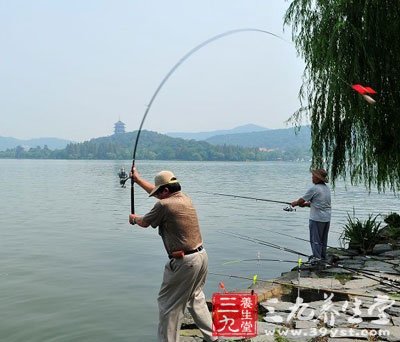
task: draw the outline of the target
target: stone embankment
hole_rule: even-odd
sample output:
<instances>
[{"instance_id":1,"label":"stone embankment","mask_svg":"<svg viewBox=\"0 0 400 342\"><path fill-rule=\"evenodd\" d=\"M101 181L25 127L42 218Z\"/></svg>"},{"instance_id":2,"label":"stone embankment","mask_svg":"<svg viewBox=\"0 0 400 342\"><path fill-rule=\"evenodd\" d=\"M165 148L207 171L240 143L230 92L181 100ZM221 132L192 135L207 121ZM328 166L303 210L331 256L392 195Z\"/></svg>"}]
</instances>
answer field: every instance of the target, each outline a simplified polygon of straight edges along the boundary
<instances>
[{"instance_id":1,"label":"stone embankment","mask_svg":"<svg viewBox=\"0 0 400 342\"><path fill-rule=\"evenodd\" d=\"M258 295L259 307L258 336L248 339L220 339L220 341L246 341L258 342L277 341L281 342L290 341L310 341L333 342L364 341L400 341L400 250L383 252L386 247L382 246L382 253L374 257L339 255L335 249L335 261L334 265L301 266L300 271L296 268L276 279L265 281L259 281L248 289L239 291L253 291ZM190 317L186 317L181 332L181 342L188 342L202 341L201 334L190 320Z\"/></svg>"}]
</instances>

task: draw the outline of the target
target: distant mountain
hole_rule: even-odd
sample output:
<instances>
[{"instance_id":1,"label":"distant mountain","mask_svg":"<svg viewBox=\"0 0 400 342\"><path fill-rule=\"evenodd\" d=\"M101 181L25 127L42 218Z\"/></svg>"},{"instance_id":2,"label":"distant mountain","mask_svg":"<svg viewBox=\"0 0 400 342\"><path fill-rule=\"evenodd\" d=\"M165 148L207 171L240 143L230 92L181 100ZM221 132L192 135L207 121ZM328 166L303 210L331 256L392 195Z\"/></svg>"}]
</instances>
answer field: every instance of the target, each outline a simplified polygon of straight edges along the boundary
<instances>
[{"instance_id":1,"label":"distant mountain","mask_svg":"<svg viewBox=\"0 0 400 342\"><path fill-rule=\"evenodd\" d=\"M0 151L4 151L7 149L11 149L16 147L21 146L25 148L35 148L39 146L43 148L46 144L49 149L62 149L64 148L73 141L56 138L49 137L45 138L40 138L30 139L24 140L11 137L0 137Z\"/></svg>"},{"instance_id":2,"label":"distant mountain","mask_svg":"<svg viewBox=\"0 0 400 342\"><path fill-rule=\"evenodd\" d=\"M277 160L309 160L309 149L302 149L296 144L286 150L282 149L255 148L228 145L224 144L220 145L213 145L205 141L187 140L179 138L174 138L154 132L142 130L136 156L136 160L176 160L199 161L254 161ZM127 160L132 158L132 148L137 136L137 131L120 134L115 134L111 136L97 138L81 143L70 143L63 149L54 151L47 148L36 147L27 149L20 146L6 151L0 151L0 158L17 159L90 159ZM254 132L252 133L244 133L251 135L263 132Z\"/></svg>"},{"instance_id":3,"label":"distant mountain","mask_svg":"<svg viewBox=\"0 0 400 342\"><path fill-rule=\"evenodd\" d=\"M200 141L205 140L209 138L214 136L230 134L245 133L256 132L268 130L268 128L252 124L248 124L246 125L239 126L232 129L226 130L218 130L203 132L172 132L165 134L171 137L186 139L192 139Z\"/></svg>"},{"instance_id":4,"label":"distant mountain","mask_svg":"<svg viewBox=\"0 0 400 342\"><path fill-rule=\"evenodd\" d=\"M285 150L297 148L305 149L309 149L311 145L311 131L309 126L302 126L300 130L296 133L295 128L280 129L266 130L258 132L221 135L211 137L205 140L207 142L213 145L229 145L245 147L253 147L269 149L276 149Z\"/></svg>"}]
</instances>

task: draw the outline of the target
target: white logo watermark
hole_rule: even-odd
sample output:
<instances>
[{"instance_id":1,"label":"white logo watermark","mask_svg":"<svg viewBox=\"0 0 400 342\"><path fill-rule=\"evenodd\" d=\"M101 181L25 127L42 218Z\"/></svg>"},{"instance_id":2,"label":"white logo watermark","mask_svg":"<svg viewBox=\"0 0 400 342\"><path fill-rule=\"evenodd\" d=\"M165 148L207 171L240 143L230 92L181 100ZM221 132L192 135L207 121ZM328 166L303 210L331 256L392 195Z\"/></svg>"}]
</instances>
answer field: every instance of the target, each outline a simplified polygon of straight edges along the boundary
<instances>
[{"instance_id":1,"label":"white logo watermark","mask_svg":"<svg viewBox=\"0 0 400 342\"><path fill-rule=\"evenodd\" d=\"M278 328L274 330L265 330L265 334L268 336L273 336L278 335L284 337L310 337L325 336L329 336L333 338L338 337L378 337L389 336L390 334L389 330L380 329L376 330L376 329L367 330L367 329L341 328L323 328L297 329Z\"/></svg>"},{"instance_id":2,"label":"white logo watermark","mask_svg":"<svg viewBox=\"0 0 400 342\"><path fill-rule=\"evenodd\" d=\"M334 295L330 295L324 294L324 301L317 313L308 303L304 303L304 301L301 297L297 297L296 302L291 306L289 306L290 312L285 321L283 316L275 314L275 308L273 305L278 303L278 299L270 300L269 299L267 308L268 312L264 319L268 322L275 323L288 323L294 318L303 321L322 321L330 327L335 327L335 319L340 316L341 312L345 313L349 311L354 314L346 319L349 324L358 324L363 321L361 307L362 301L355 297L354 302L350 303L346 301L339 307L335 307L332 299ZM367 311L368 316L373 317L377 317L378 319L371 320L371 323L381 325L385 325L390 322L390 318L385 311L393 305L395 301L390 299L387 295L378 295L370 306Z\"/></svg>"},{"instance_id":3,"label":"white logo watermark","mask_svg":"<svg viewBox=\"0 0 400 342\"><path fill-rule=\"evenodd\" d=\"M286 318L276 313L276 309L273 305L279 303L278 298L268 300L266 308L268 312L264 318L266 322L277 324L290 324L293 320L315 322L310 324L310 328L306 329L291 329L283 327L272 330L265 330L265 335L272 336L277 335L291 337L314 337L319 336L342 337L372 337L389 336L391 331L383 329L367 329L345 328L338 328L336 320L342 313L346 313L346 323L351 324L353 327L363 322L363 318L371 317L370 323L376 325L388 325L390 322L390 316L384 311L393 305L395 301L390 299L387 295L379 295L374 298L373 302L362 311L362 301L356 297L352 302L345 301L338 303L333 303L333 294L328 295L324 293L324 300L317 311L309 303L305 303L301 297L298 297L294 303L288 307L289 312ZM316 328L311 325L319 322L323 322L327 327Z\"/></svg>"}]
</instances>

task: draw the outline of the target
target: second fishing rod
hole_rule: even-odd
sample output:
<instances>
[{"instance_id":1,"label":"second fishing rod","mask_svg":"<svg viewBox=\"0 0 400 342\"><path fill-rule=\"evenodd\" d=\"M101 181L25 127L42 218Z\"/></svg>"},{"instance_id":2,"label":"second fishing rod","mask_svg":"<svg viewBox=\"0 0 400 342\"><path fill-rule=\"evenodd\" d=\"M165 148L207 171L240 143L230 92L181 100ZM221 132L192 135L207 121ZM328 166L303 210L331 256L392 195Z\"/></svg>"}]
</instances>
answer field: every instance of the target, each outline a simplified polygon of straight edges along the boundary
<instances>
[{"instance_id":1,"label":"second fishing rod","mask_svg":"<svg viewBox=\"0 0 400 342\"><path fill-rule=\"evenodd\" d=\"M257 202L265 202L283 204L287 205L287 207L284 207L283 210L291 212L292 211L296 211L296 209L295 208L291 206L291 202L272 199L254 197L250 196L239 195L214 192L198 191L198 193L202 193L203 194L227 197L240 199L253 200ZM355 209L354 207L350 210L334 208L335 213L336 212L341 212L350 215L351 212L355 216ZM374 211L367 209L363 208L364 211Z\"/></svg>"},{"instance_id":2,"label":"second fishing rod","mask_svg":"<svg viewBox=\"0 0 400 342\"><path fill-rule=\"evenodd\" d=\"M361 275L367 278L380 283L400 290L400 282L396 280L385 277L374 275L368 272L348 267L338 263L331 263L324 261L323 264L343 269L351 273ZM263 240L256 238L237 233L227 232L220 231L222 234L238 238L269 247L287 252L308 258L307 254L282 246Z\"/></svg>"},{"instance_id":3,"label":"second fishing rod","mask_svg":"<svg viewBox=\"0 0 400 342\"><path fill-rule=\"evenodd\" d=\"M346 255L351 257L354 256L358 256L360 255L356 252L352 252L347 249L339 247L334 247L327 244L325 245L321 243L311 241L304 238L302 238L288 234L287 234L264 228L259 228L260 230L265 231L284 236L288 237L302 241L308 242L311 244L316 244L333 249L340 251ZM390 259L383 259L381 258L368 255L361 255L366 259L373 260L382 262L394 266L400 266L398 263L394 262L390 262ZM400 272L398 272L394 274L399 274Z\"/></svg>"}]
</instances>

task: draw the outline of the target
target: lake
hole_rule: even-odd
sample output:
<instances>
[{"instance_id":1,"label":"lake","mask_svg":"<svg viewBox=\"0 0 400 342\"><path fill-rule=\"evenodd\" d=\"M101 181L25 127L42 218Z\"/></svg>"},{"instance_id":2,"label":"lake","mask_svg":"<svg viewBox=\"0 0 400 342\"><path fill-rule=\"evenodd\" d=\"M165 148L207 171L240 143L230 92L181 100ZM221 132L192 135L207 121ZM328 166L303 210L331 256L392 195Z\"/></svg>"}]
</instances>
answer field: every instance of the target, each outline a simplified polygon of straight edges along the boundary
<instances>
[{"instance_id":1,"label":"lake","mask_svg":"<svg viewBox=\"0 0 400 342\"><path fill-rule=\"evenodd\" d=\"M121 166L130 169L130 161L5 160L0 160L0 292L1 300L0 341L58 341L156 341L158 312L156 300L166 258L161 239L153 228L145 229L127 224L130 210L130 186L121 189L117 174ZM282 211L285 205L273 203L211 195L215 192L290 202L300 197L312 183L308 163L272 162L249 163L241 162L185 162L137 161L136 165L140 173L150 181L161 169L171 169L180 181L184 192L190 195L198 211L204 242L210 259L209 272L250 277L257 273L260 279L270 279L295 266L288 263L274 262L231 262L239 259L265 258L297 260L296 255L226 235L222 232L232 232L254 237L310 255L310 243L277 234L273 231L308 239L308 209L301 208L294 212ZM349 213L355 212L356 217L365 218L370 214L399 212L399 199L392 194L369 193L362 187L354 187L339 181L333 194L333 211L329 245L338 246L339 235ZM251 281L221 276L209 275L205 290L207 297L218 291L218 283L223 281L228 290L247 288ZM135 190L136 213L145 213L153 206L155 199L149 197L136 185Z\"/></svg>"}]
</instances>

